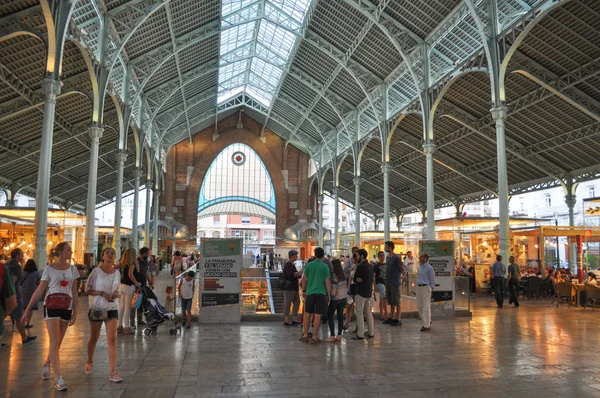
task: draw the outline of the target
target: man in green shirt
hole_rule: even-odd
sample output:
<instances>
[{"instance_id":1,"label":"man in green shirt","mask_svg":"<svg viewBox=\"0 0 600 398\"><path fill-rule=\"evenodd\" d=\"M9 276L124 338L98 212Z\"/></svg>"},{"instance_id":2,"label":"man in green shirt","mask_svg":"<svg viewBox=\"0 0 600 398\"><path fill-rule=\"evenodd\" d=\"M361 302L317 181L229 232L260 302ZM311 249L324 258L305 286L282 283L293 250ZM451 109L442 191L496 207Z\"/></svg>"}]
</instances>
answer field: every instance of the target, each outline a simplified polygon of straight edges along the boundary
<instances>
[{"instance_id":1,"label":"man in green shirt","mask_svg":"<svg viewBox=\"0 0 600 398\"><path fill-rule=\"evenodd\" d=\"M321 322L321 314L325 313L330 300L330 280L331 274L329 266L322 261L324 256L324 249L318 247L313 251L316 259L306 265L301 282L305 306L304 311L303 334L299 341L307 342L311 317L314 315L313 326L313 334L311 343L319 343L322 341L318 339L318 334Z\"/></svg>"},{"instance_id":2,"label":"man in green shirt","mask_svg":"<svg viewBox=\"0 0 600 398\"><path fill-rule=\"evenodd\" d=\"M5 314L10 314L17 306L16 292L14 283L11 272L5 265L0 263L0 338L4 331L4 322ZM2 344L3 347L6 344Z\"/></svg>"}]
</instances>

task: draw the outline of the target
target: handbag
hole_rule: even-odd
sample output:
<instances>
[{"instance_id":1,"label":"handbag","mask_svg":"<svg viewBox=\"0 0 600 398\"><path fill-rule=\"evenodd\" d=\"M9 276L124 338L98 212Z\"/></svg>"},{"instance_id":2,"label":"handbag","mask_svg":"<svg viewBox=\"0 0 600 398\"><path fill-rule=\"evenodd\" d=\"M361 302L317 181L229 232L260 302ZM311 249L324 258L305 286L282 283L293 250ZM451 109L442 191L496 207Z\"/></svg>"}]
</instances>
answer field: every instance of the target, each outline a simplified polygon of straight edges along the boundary
<instances>
[{"instance_id":1,"label":"handbag","mask_svg":"<svg viewBox=\"0 0 600 398\"><path fill-rule=\"evenodd\" d=\"M108 302L105 297L100 296L96 296L93 301L93 303L90 309L88 317L90 321L104 321L108 320Z\"/></svg>"},{"instance_id":2,"label":"handbag","mask_svg":"<svg viewBox=\"0 0 600 398\"><path fill-rule=\"evenodd\" d=\"M292 290L292 281L288 279L286 279L283 275L279 277L278 284L278 288L282 290Z\"/></svg>"},{"instance_id":3,"label":"handbag","mask_svg":"<svg viewBox=\"0 0 600 398\"><path fill-rule=\"evenodd\" d=\"M133 309L137 309L140 307L143 297L143 295L138 289L132 298L130 306Z\"/></svg>"},{"instance_id":4,"label":"handbag","mask_svg":"<svg viewBox=\"0 0 600 398\"><path fill-rule=\"evenodd\" d=\"M46 299L45 305L47 309L58 310L67 310L71 307L72 299L70 295L65 293L54 293L47 296Z\"/></svg>"}]
</instances>

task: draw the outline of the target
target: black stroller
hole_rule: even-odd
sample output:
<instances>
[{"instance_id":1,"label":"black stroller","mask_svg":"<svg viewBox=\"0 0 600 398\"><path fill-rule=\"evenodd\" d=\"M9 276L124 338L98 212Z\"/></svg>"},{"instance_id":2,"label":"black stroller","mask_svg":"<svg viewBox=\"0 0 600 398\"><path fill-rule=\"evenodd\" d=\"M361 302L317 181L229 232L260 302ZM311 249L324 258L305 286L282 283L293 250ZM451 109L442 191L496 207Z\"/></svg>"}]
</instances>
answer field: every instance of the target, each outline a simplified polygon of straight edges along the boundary
<instances>
[{"instance_id":1,"label":"black stroller","mask_svg":"<svg viewBox=\"0 0 600 398\"><path fill-rule=\"evenodd\" d=\"M172 313L167 311L159 302L153 291L148 286L143 286L140 290L143 296L142 305L144 316L147 324L143 334L148 335L155 334L158 327L164 324L169 325L169 335L175 335L181 332L181 328L175 321L175 315Z\"/></svg>"}]
</instances>

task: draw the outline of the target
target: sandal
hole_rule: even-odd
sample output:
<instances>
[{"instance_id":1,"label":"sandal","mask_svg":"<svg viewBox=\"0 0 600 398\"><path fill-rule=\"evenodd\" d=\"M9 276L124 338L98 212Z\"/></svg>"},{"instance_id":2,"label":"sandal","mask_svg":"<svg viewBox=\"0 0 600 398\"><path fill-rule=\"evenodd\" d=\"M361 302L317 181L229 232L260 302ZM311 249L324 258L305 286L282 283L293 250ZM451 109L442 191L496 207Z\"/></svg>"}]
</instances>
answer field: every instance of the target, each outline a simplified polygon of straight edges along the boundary
<instances>
[{"instance_id":1,"label":"sandal","mask_svg":"<svg viewBox=\"0 0 600 398\"><path fill-rule=\"evenodd\" d=\"M85 369L85 373L88 374L92 374L93 372L93 364L88 362L86 362Z\"/></svg>"},{"instance_id":2,"label":"sandal","mask_svg":"<svg viewBox=\"0 0 600 398\"><path fill-rule=\"evenodd\" d=\"M308 342L308 336L301 336L299 339L299 341L304 342Z\"/></svg>"},{"instance_id":3,"label":"sandal","mask_svg":"<svg viewBox=\"0 0 600 398\"><path fill-rule=\"evenodd\" d=\"M336 338L333 336L330 337L323 342L329 343L333 343L336 342Z\"/></svg>"},{"instance_id":4,"label":"sandal","mask_svg":"<svg viewBox=\"0 0 600 398\"><path fill-rule=\"evenodd\" d=\"M322 342L320 339L316 338L312 338L310 342L310 344L318 344Z\"/></svg>"},{"instance_id":5,"label":"sandal","mask_svg":"<svg viewBox=\"0 0 600 398\"><path fill-rule=\"evenodd\" d=\"M340 335L338 335L335 339L336 342L341 342L342 340L342 336Z\"/></svg>"}]
</instances>

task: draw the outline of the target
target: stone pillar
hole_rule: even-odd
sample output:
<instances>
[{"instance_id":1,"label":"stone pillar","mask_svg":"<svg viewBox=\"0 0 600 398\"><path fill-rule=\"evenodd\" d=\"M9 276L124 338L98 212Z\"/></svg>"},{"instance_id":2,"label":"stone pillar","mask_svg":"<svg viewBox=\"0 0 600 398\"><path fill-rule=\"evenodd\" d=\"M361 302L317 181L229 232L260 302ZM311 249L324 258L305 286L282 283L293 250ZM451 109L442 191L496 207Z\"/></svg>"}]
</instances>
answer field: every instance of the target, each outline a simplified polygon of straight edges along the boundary
<instances>
[{"instance_id":1,"label":"stone pillar","mask_svg":"<svg viewBox=\"0 0 600 398\"><path fill-rule=\"evenodd\" d=\"M99 142L103 134L103 128L99 126L91 126L89 132L91 141L90 154L90 167L89 172L86 211L85 244L84 259L87 265L94 264L95 242L95 211L97 187L97 178L99 151Z\"/></svg>"},{"instance_id":2,"label":"stone pillar","mask_svg":"<svg viewBox=\"0 0 600 398\"><path fill-rule=\"evenodd\" d=\"M426 239L434 240L436 239L435 230L435 205L434 184L433 161L433 154L435 151L435 145L431 141L424 144L423 147L426 157L426 178L427 200L426 234Z\"/></svg>"},{"instance_id":3,"label":"stone pillar","mask_svg":"<svg viewBox=\"0 0 600 398\"><path fill-rule=\"evenodd\" d=\"M389 178L390 166L387 164L382 165L383 181L384 208L383 222L384 230L384 242L390 240L390 205L389 182Z\"/></svg>"},{"instance_id":4,"label":"stone pillar","mask_svg":"<svg viewBox=\"0 0 600 398\"><path fill-rule=\"evenodd\" d=\"M500 254L502 255L503 261L506 264L510 255L510 238L509 203L506 154L505 133L505 123L507 116L507 107L503 106L494 108L490 110L495 123L496 131L497 160L498 178L499 221L499 240Z\"/></svg>"},{"instance_id":5,"label":"stone pillar","mask_svg":"<svg viewBox=\"0 0 600 398\"><path fill-rule=\"evenodd\" d=\"M323 214L324 196L323 194L319 194L317 198L318 202L318 221L319 225L318 228L318 241L319 247L323 248L324 247L323 226Z\"/></svg>"},{"instance_id":6,"label":"stone pillar","mask_svg":"<svg viewBox=\"0 0 600 398\"><path fill-rule=\"evenodd\" d=\"M123 178L125 163L127 156L126 154L121 152L116 155L117 161L117 175L115 201L115 206L114 237L114 246L117 258L121 258L121 216L122 202L123 182Z\"/></svg>"},{"instance_id":7,"label":"stone pillar","mask_svg":"<svg viewBox=\"0 0 600 398\"><path fill-rule=\"evenodd\" d=\"M146 185L145 213L144 244L145 247L150 247L150 228L151 206L151 201L152 195L151 182L147 182ZM157 253L152 253L155 255Z\"/></svg>"},{"instance_id":8,"label":"stone pillar","mask_svg":"<svg viewBox=\"0 0 600 398\"><path fill-rule=\"evenodd\" d=\"M47 219L49 200L50 176L52 152L52 144L56 101L56 97L60 92L62 86L60 81L51 79L44 79L42 86L45 94L44 110L42 132L42 136L40 146L40 157L38 174L34 231L34 238L35 242L34 257L38 267L42 269L47 265Z\"/></svg>"},{"instance_id":9,"label":"stone pillar","mask_svg":"<svg viewBox=\"0 0 600 398\"><path fill-rule=\"evenodd\" d=\"M361 226L360 221L360 204L361 200L360 193L360 187L362 180L360 176L354 176L355 196L355 246L360 247L360 230Z\"/></svg>"},{"instance_id":10,"label":"stone pillar","mask_svg":"<svg viewBox=\"0 0 600 398\"><path fill-rule=\"evenodd\" d=\"M334 249L338 249L339 247L339 189L337 186L333 188L334 200Z\"/></svg>"},{"instance_id":11,"label":"stone pillar","mask_svg":"<svg viewBox=\"0 0 600 398\"><path fill-rule=\"evenodd\" d=\"M132 238L133 248L139 249L138 224L139 200L140 179L143 175L143 171L137 168L134 172L134 198L132 224Z\"/></svg>"},{"instance_id":12,"label":"stone pillar","mask_svg":"<svg viewBox=\"0 0 600 398\"><path fill-rule=\"evenodd\" d=\"M160 192L157 188L153 191L154 201L153 209L154 217L154 226L152 244L152 252L156 255L158 255L158 231L159 209L159 202Z\"/></svg>"}]
</instances>

